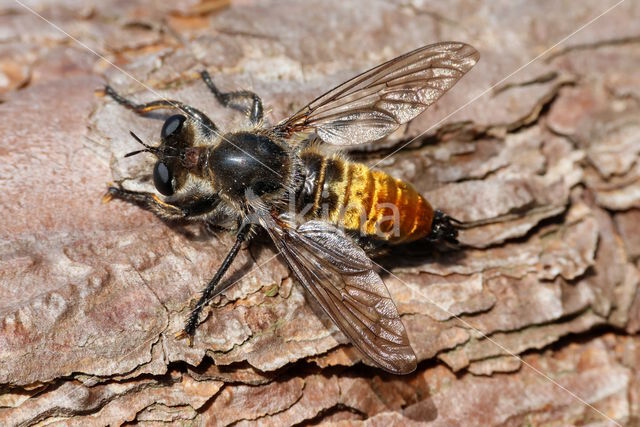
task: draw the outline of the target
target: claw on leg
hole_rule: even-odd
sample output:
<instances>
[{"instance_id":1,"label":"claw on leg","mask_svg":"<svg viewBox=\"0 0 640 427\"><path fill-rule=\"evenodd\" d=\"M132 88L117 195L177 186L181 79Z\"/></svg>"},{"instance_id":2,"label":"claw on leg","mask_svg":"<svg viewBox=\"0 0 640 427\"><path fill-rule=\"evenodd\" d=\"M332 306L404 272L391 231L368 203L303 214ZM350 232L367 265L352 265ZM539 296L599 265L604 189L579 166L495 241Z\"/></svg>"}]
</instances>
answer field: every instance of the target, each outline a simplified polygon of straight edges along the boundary
<instances>
[{"instance_id":1,"label":"claw on leg","mask_svg":"<svg viewBox=\"0 0 640 427\"><path fill-rule=\"evenodd\" d=\"M102 196L101 201L104 205L105 204L109 202L113 199L113 194L109 191L108 191Z\"/></svg>"},{"instance_id":2,"label":"claw on leg","mask_svg":"<svg viewBox=\"0 0 640 427\"><path fill-rule=\"evenodd\" d=\"M115 188L113 183L111 182L109 183L108 184L108 188L106 193L102 196L101 200L103 204L105 204L111 201L114 197L114 192Z\"/></svg>"}]
</instances>

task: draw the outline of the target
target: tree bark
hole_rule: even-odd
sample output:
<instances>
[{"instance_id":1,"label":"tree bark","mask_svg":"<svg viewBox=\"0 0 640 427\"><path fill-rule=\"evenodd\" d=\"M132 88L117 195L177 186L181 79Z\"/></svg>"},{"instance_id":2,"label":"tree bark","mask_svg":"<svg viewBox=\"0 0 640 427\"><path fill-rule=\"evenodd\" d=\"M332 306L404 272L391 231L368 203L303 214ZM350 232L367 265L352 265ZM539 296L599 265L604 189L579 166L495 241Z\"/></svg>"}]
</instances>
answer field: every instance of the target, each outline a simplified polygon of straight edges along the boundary
<instances>
[{"instance_id":1,"label":"tree bark","mask_svg":"<svg viewBox=\"0 0 640 427\"><path fill-rule=\"evenodd\" d=\"M638 290L640 247L640 2L545 2L327 1L323 2L192 0L87 3L70 0L59 2L0 3L0 116L3 121L0 146L0 243L0 425L64 424L99 425L135 422L226 425L233 424L500 425L633 424L640 420L640 294ZM173 336L182 328L193 301L219 265L234 239L226 234L212 235L199 227L168 224L142 209L118 201L100 204L109 181L121 180L128 189L151 189L152 156L122 157L140 147L127 135L131 129L145 141L157 141L164 116L138 117L102 94L105 82L140 102L165 97L186 102L206 112L225 131L243 125L243 117L219 106L197 74L207 68L222 90L251 89L268 105L267 123L274 124L349 77L421 45L448 40L469 42L481 53L480 63L434 106L384 141L345 153L412 183L433 205L465 223L460 252L441 252L417 246L400 248L379 261L393 273L382 275L406 326L420 363L416 373L396 377L363 363L357 351L313 304L266 239L243 248L225 280L238 282L210 304L191 348Z\"/></svg>"}]
</instances>

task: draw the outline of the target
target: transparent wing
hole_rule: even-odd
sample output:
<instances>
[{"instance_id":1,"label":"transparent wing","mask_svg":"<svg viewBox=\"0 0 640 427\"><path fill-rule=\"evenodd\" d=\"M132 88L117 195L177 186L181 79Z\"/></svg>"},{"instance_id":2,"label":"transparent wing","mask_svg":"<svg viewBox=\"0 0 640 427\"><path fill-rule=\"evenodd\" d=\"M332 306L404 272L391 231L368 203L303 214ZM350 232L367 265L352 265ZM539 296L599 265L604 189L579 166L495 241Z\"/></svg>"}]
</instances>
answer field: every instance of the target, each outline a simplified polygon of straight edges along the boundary
<instances>
[{"instance_id":1,"label":"transparent wing","mask_svg":"<svg viewBox=\"0 0 640 427\"><path fill-rule=\"evenodd\" d=\"M421 113L456 83L479 60L479 54L474 48L464 43L452 42L444 42L426 46L391 60L368 71L342 84L318 98L289 118L276 126L276 130L286 135L291 135L298 132L315 132L325 142L336 145L355 145L374 141L382 138Z\"/></svg>"},{"instance_id":2,"label":"transparent wing","mask_svg":"<svg viewBox=\"0 0 640 427\"><path fill-rule=\"evenodd\" d=\"M275 224L263 224L296 277L342 331L365 356L383 369L396 374L405 374L414 371L416 367L416 357L410 345L406 331L387 289L379 275L373 269L373 264L364 251L342 232L332 225L321 221L309 221L296 228L276 220Z\"/></svg>"}]
</instances>

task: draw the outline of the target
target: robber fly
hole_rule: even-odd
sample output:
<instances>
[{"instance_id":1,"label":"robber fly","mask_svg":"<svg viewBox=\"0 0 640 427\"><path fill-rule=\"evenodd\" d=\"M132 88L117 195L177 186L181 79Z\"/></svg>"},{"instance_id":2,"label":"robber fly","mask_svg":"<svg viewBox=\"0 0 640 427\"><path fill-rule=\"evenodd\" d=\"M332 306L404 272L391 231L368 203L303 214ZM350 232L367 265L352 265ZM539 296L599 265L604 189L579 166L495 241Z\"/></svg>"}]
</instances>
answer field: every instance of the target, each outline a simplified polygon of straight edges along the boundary
<instances>
[{"instance_id":1,"label":"robber fly","mask_svg":"<svg viewBox=\"0 0 640 427\"><path fill-rule=\"evenodd\" d=\"M141 114L160 109L179 110L180 114L169 116L162 127L159 146L149 146L131 133L144 148L126 156L148 151L157 158L152 174L155 188L163 197L151 193L126 190L119 185L110 187L104 197L105 202L114 197L138 204L165 219L195 220L213 226L222 224L236 235L235 243L192 311L180 336L193 340L202 310L210 300L224 290L218 284L238 253L242 243L255 235L258 227L265 230L297 279L368 361L392 373L409 373L415 370L417 361L396 307L369 257L377 249L418 240L457 243L457 230L450 217L436 210L409 184L359 163L351 162L338 153L327 153L324 144L344 147L373 142L386 136L421 113L447 91L477 62L479 55L470 45L454 42L444 42L423 47L382 64L342 84L313 101L289 118L270 128L263 127L263 103L255 93L247 91L220 92L206 71L200 73L204 81L221 105L247 113L251 128L223 134L203 112L177 101L161 100L140 104L122 97L107 85L106 93L119 103ZM389 215L392 206L400 215Z\"/></svg>"}]
</instances>

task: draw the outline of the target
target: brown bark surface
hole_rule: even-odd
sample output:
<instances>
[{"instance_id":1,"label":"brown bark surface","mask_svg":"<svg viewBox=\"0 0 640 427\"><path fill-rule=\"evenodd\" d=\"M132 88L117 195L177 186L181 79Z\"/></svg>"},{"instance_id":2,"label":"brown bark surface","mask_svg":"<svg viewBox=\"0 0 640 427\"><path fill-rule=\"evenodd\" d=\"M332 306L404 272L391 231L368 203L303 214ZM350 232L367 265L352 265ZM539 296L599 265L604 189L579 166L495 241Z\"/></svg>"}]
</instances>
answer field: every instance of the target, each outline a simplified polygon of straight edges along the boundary
<instances>
[{"instance_id":1,"label":"brown bark surface","mask_svg":"<svg viewBox=\"0 0 640 427\"><path fill-rule=\"evenodd\" d=\"M117 425L128 422L228 425L348 424L461 426L514 425L633 425L640 421L640 230L640 2L627 0L568 38L564 39L617 3L613 1L552 2L504 1L224 1L33 1L28 4L50 24L11 0L0 3L0 213L0 425ZM145 141L157 141L163 117L141 118L104 97L100 90L106 82L141 102L164 96L200 107L223 129L231 129L243 118L219 107L197 75L207 68L222 89L253 89L270 109L266 120L273 124L352 75L422 45L445 40L467 41L480 51L481 62L436 105L384 141L349 153L414 184L434 205L469 225L461 234L464 251L440 254L414 247L401 249L380 261L394 273L383 276L401 314L420 362L417 372L399 378L366 365L335 326L314 308L270 244L258 242L243 249L227 277L239 282L212 303L191 347L173 337L181 329L192 301L213 274L233 240L229 235L208 235L201 228L168 225L142 209L117 201L102 206L100 199L110 181L123 180L128 188L150 188L151 156L122 157L139 146L127 134L132 129ZM525 66L560 41L559 46Z\"/></svg>"}]
</instances>

